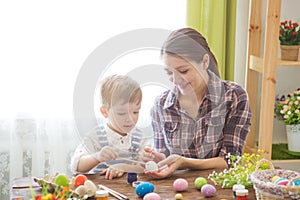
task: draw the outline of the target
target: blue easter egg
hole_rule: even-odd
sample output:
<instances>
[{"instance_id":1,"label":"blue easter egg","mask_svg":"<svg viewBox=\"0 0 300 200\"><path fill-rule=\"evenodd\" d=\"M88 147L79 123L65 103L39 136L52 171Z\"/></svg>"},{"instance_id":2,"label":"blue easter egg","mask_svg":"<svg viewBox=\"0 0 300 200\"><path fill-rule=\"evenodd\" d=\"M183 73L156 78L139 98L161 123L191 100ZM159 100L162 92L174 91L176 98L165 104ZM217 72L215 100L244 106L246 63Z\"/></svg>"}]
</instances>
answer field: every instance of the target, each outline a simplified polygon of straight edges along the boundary
<instances>
[{"instance_id":1,"label":"blue easter egg","mask_svg":"<svg viewBox=\"0 0 300 200\"><path fill-rule=\"evenodd\" d=\"M300 186L300 179L296 179L298 180L294 180L292 183L292 186Z\"/></svg>"},{"instance_id":2,"label":"blue easter egg","mask_svg":"<svg viewBox=\"0 0 300 200\"><path fill-rule=\"evenodd\" d=\"M142 182L144 183L139 183L141 184L137 185L136 190L136 194L140 197L142 197L149 193L153 192L154 190L154 185L152 183L148 182Z\"/></svg>"}]
</instances>

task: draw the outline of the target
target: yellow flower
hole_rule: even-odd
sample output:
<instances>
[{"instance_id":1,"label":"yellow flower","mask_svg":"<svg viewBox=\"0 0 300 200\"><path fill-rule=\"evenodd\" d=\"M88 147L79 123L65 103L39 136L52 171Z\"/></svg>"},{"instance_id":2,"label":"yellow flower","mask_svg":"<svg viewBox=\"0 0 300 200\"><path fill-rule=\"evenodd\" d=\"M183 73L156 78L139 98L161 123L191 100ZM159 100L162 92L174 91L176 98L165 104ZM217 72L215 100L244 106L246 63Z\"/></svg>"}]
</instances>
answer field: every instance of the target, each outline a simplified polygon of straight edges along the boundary
<instances>
[{"instance_id":1,"label":"yellow flower","mask_svg":"<svg viewBox=\"0 0 300 200\"><path fill-rule=\"evenodd\" d=\"M261 171L262 170L270 169L270 165L266 163L262 163L260 167Z\"/></svg>"}]
</instances>

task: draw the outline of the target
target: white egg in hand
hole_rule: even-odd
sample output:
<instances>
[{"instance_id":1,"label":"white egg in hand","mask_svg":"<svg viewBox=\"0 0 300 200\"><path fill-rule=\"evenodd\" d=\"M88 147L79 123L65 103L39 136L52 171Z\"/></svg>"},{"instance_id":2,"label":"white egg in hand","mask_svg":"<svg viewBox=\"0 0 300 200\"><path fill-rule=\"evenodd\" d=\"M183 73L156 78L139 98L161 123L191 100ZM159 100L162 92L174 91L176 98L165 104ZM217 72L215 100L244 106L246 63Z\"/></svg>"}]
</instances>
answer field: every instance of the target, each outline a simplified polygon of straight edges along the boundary
<instances>
[{"instance_id":1,"label":"white egg in hand","mask_svg":"<svg viewBox=\"0 0 300 200\"><path fill-rule=\"evenodd\" d=\"M157 163L156 163L153 161L148 161L145 165L145 169L149 171L158 171L158 167Z\"/></svg>"}]
</instances>

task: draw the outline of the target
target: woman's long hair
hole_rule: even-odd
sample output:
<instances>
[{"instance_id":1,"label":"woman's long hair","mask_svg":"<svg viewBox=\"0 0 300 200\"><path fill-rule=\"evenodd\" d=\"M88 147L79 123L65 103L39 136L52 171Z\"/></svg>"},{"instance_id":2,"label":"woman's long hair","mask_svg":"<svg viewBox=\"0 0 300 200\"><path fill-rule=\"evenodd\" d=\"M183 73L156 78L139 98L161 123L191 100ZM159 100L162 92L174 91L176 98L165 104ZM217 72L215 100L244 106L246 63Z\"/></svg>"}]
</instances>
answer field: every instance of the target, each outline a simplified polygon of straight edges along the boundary
<instances>
[{"instance_id":1,"label":"woman's long hair","mask_svg":"<svg viewBox=\"0 0 300 200\"><path fill-rule=\"evenodd\" d=\"M188 61L194 61L199 64L202 60L204 55L208 54L210 58L208 69L215 73L219 77L220 77L218 69L218 65L215 57L211 51L205 38L197 31L191 28L185 28L177 30L172 32L164 43L161 49L161 56L167 54L177 56L182 58Z\"/></svg>"}]
</instances>

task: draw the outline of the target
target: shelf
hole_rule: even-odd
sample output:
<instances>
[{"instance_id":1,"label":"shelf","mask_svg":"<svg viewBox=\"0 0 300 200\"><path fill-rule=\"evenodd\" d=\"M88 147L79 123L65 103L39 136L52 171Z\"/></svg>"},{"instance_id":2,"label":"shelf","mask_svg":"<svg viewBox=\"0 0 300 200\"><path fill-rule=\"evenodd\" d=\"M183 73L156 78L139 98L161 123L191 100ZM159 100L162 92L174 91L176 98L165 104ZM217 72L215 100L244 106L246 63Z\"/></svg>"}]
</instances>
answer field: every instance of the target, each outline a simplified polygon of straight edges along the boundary
<instances>
[{"instance_id":1,"label":"shelf","mask_svg":"<svg viewBox=\"0 0 300 200\"><path fill-rule=\"evenodd\" d=\"M262 73L263 65L263 58L251 55L250 56L250 60L249 65L250 69L251 69L257 72ZM278 59L277 62L277 66L279 67L288 66L295 67L300 66L300 60L296 61L290 61L282 60Z\"/></svg>"},{"instance_id":2,"label":"shelf","mask_svg":"<svg viewBox=\"0 0 300 200\"><path fill-rule=\"evenodd\" d=\"M281 163L296 163L300 162L300 159L289 159L287 160L272 160L272 162Z\"/></svg>"},{"instance_id":3,"label":"shelf","mask_svg":"<svg viewBox=\"0 0 300 200\"><path fill-rule=\"evenodd\" d=\"M251 0L249 7L249 19L247 56L246 81L246 88L249 98L249 102L252 112L251 124L250 131L247 137L246 145L243 151L254 152L256 148L265 151L265 158L271 160L272 150L272 139L273 135L275 94L276 90L277 67L283 67L281 66L291 67L300 66L300 60L296 61L289 61L278 59L279 41L279 29L281 9L281 0L267 0L266 17L262 18L263 5L261 0ZM262 19L265 19L263 55L261 52ZM278 161L278 163L295 163L300 164L300 159L290 160ZM256 137L256 133L258 133L258 146L255 145ZM257 117L259 117L259 127L256 126ZM260 97L260 104L256 103ZM259 80L262 83L259 85Z\"/></svg>"},{"instance_id":4,"label":"shelf","mask_svg":"<svg viewBox=\"0 0 300 200\"><path fill-rule=\"evenodd\" d=\"M279 60L278 62L278 66L300 66L300 60L296 61L289 61L283 60Z\"/></svg>"},{"instance_id":5,"label":"shelf","mask_svg":"<svg viewBox=\"0 0 300 200\"><path fill-rule=\"evenodd\" d=\"M273 166L276 168L282 169L286 169L299 172L300 166L300 160L298 159L294 160L272 160Z\"/></svg>"}]
</instances>

